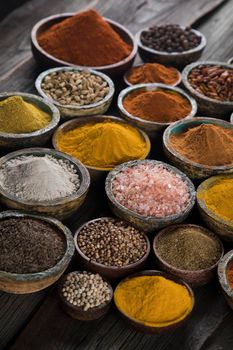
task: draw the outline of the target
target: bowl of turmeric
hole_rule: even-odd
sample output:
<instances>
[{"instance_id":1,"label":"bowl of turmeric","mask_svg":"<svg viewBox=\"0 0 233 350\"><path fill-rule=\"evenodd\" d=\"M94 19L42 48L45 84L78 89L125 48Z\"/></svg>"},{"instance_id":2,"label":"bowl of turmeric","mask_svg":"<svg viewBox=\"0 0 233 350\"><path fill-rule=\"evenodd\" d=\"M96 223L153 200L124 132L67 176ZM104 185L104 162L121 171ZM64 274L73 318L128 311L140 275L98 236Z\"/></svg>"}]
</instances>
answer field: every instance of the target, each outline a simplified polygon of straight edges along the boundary
<instances>
[{"instance_id":1,"label":"bowl of turmeric","mask_svg":"<svg viewBox=\"0 0 233 350\"><path fill-rule=\"evenodd\" d=\"M222 292L229 306L233 309L233 250L230 250L228 253L223 256L219 263L218 268L218 277Z\"/></svg>"},{"instance_id":2,"label":"bowl of turmeric","mask_svg":"<svg viewBox=\"0 0 233 350\"><path fill-rule=\"evenodd\" d=\"M49 67L66 66L92 68L103 72L110 76L116 76L121 75L132 66L137 52L137 47L133 35L124 27L118 23L109 19L102 17L99 13L92 9L83 12L58 14L43 19L36 23L31 32L31 44L34 57L38 62L44 66ZM87 33L89 33L89 39L86 40Z\"/></svg>"},{"instance_id":3,"label":"bowl of turmeric","mask_svg":"<svg viewBox=\"0 0 233 350\"><path fill-rule=\"evenodd\" d=\"M175 329L183 324L189 317L193 309L195 301L193 292L189 285L178 278L169 274L160 271L152 270L147 270L131 275L120 282L117 286L114 292L114 302L116 307L121 315L125 320L129 324L138 331L145 333L154 334L166 333Z\"/></svg>"},{"instance_id":4,"label":"bowl of turmeric","mask_svg":"<svg viewBox=\"0 0 233 350\"><path fill-rule=\"evenodd\" d=\"M224 240L233 242L233 212L232 208L233 188L233 174L223 175L225 174L220 174L220 175L211 177L200 184L197 190L197 203L200 214L207 226L217 234Z\"/></svg>"},{"instance_id":5,"label":"bowl of turmeric","mask_svg":"<svg viewBox=\"0 0 233 350\"><path fill-rule=\"evenodd\" d=\"M9 92L0 94L0 148L7 149L13 149L45 145L49 140L57 126L60 120L60 114L58 109L51 103L35 95L26 93L16 92Z\"/></svg>"}]
</instances>

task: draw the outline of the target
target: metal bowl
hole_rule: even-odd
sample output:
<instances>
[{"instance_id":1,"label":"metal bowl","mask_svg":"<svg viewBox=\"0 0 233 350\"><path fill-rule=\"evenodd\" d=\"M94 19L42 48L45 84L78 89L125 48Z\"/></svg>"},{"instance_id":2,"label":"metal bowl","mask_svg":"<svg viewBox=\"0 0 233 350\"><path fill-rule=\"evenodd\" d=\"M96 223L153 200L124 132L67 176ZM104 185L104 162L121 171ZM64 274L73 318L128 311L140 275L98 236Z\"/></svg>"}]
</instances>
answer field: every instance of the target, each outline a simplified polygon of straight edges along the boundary
<instances>
[{"instance_id":1,"label":"metal bowl","mask_svg":"<svg viewBox=\"0 0 233 350\"><path fill-rule=\"evenodd\" d=\"M180 171L172 166L163 162L158 161L154 160L136 160L124 163L114 168L108 175L106 179L105 186L105 190L108 198L109 204L111 209L114 214L122 219L131 223L140 230L147 232L151 232L155 231L172 224L179 223L183 222L187 217L191 211L195 203L196 194L194 186L190 179L184 174ZM162 165L168 170L173 173L180 175L182 179L187 185L189 189L190 197L189 203L188 203L186 208L183 212L176 214L160 218L155 217L151 216L144 216L136 213L128 209L119 203L115 198L112 192L112 183L115 177L123 170L129 167L133 167L139 164L147 164Z\"/></svg>"},{"instance_id":2,"label":"metal bowl","mask_svg":"<svg viewBox=\"0 0 233 350\"><path fill-rule=\"evenodd\" d=\"M233 101L219 101L212 98L206 96L196 91L188 81L188 77L191 71L195 68L201 65L205 65L209 66L216 65L220 66L224 68L228 68L232 69L232 65L223 62L207 61L199 61L186 66L182 72L182 82L185 87L190 95L197 101L198 108L198 112L205 115L215 117L221 118L227 116L232 112L233 108Z\"/></svg>"},{"instance_id":3,"label":"metal bowl","mask_svg":"<svg viewBox=\"0 0 233 350\"><path fill-rule=\"evenodd\" d=\"M28 214L17 211L7 211L0 213L0 220L4 220L10 218L32 218L44 221L52 225L63 235L66 242L66 250L64 255L60 261L56 265L51 268L41 272L35 273L21 274L11 273L3 271L0 271L0 290L8 293L21 294L31 293L39 291L51 285L57 281L66 269L74 253L74 249L75 249L72 235L69 229L57 220L46 216Z\"/></svg>"},{"instance_id":4,"label":"metal bowl","mask_svg":"<svg viewBox=\"0 0 233 350\"><path fill-rule=\"evenodd\" d=\"M60 114L58 109L51 103L35 95L26 93L16 92L9 92L5 93L0 93L0 101L12 96L22 96L23 100L34 105L51 116L51 120L49 124L44 128L33 132L27 133L10 133L0 132L0 148L14 149L27 147L42 146L46 144L49 140L59 123L60 119Z\"/></svg>"},{"instance_id":5,"label":"metal bowl","mask_svg":"<svg viewBox=\"0 0 233 350\"><path fill-rule=\"evenodd\" d=\"M61 159L70 162L75 168L80 177L80 186L76 193L64 198L58 199L51 201L26 201L19 198L9 193L4 189L0 185L0 202L8 207L8 208L49 215L60 219L64 219L70 216L77 211L84 201L90 185L90 177L88 172L81 162L63 153L54 150L43 148L30 148L13 152L8 154L0 159L0 169L3 164L17 157L31 155L41 157L39 156L50 155L57 159Z\"/></svg>"},{"instance_id":6,"label":"metal bowl","mask_svg":"<svg viewBox=\"0 0 233 350\"><path fill-rule=\"evenodd\" d=\"M233 57L231 57L227 62L227 63L232 65L233 63Z\"/></svg>"},{"instance_id":7,"label":"metal bowl","mask_svg":"<svg viewBox=\"0 0 233 350\"><path fill-rule=\"evenodd\" d=\"M196 179L200 180L217 174L226 173L233 173L233 163L229 165L219 166L209 166L196 163L188 159L176 151L170 143L170 138L173 134L177 134L191 127L200 125L201 124L212 124L222 126L228 128L233 129L233 125L223 120L213 118L203 117L197 117L187 120L182 120L174 123L168 127L165 131L163 135L163 145L165 154L169 161L175 166L181 170L186 174L192 179Z\"/></svg>"},{"instance_id":8,"label":"metal bowl","mask_svg":"<svg viewBox=\"0 0 233 350\"><path fill-rule=\"evenodd\" d=\"M222 292L229 306L233 309L233 289L231 288L227 279L226 270L228 265L233 259L233 249L223 256L219 263L218 268L218 277Z\"/></svg>"},{"instance_id":9,"label":"metal bowl","mask_svg":"<svg viewBox=\"0 0 233 350\"><path fill-rule=\"evenodd\" d=\"M144 28L137 32L135 39L138 46L138 51L141 58L144 62L154 62L177 67L182 68L188 64L195 61L199 59L202 53L206 46L207 42L205 36L200 32L196 30L192 29L192 32L201 38L201 43L196 47L192 49L186 51L180 52L173 52L169 53L169 52L158 51L143 45L141 41L141 33L149 28ZM180 28L184 29L184 26L180 26Z\"/></svg>"},{"instance_id":10,"label":"metal bowl","mask_svg":"<svg viewBox=\"0 0 233 350\"><path fill-rule=\"evenodd\" d=\"M37 40L38 35L46 30L53 25L62 21L68 18L77 14L78 13L63 13L61 14L53 15L45 18L36 23L32 29L31 34L31 42L32 52L36 61L42 65L48 67L67 66L76 67L78 66L71 63L63 61L49 54L44 50L40 46ZM134 60L137 53L137 46L134 39L133 35L123 26L116 22L107 18L104 18L114 31L116 31L124 41L132 47L132 50L129 56L122 60L116 63L109 65L93 67L86 67L84 68L94 69L102 72L112 77L121 75L132 66Z\"/></svg>"},{"instance_id":11,"label":"metal bowl","mask_svg":"<svg viewBox=\"0 0 233 350\"><path fill-rule=\"evenodd\" d=\"M77 72L88 71L84 68L66 67L59 67L55 68L49 69L41 73L36 79L35 86L39 94L46 100L53 104L58 108L63 119L69 119L80 116L91 115L104 114L108 109L111 103L115 90L113 81L106 75L100 72L93 70L88 70L92 74L101 77L108 85L109 89L108 93L101 101L87 105L82 106L74 105L67 105L61 104L55 100L47 96L41 87L42 82L46 76L54 72Z\"/></svg>"}]
</instances>

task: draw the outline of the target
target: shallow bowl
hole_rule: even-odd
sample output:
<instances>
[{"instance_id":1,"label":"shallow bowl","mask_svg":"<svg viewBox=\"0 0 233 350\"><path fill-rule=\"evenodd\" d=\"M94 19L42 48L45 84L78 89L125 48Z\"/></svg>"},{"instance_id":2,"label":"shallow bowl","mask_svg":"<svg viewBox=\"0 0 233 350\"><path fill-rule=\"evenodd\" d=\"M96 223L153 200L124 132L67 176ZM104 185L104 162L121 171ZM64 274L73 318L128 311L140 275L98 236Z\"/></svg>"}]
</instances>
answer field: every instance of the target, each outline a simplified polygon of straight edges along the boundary
<instances>
[{"instance_id":1,"label":"shallow bowl","mask_svg":"<svg viewBox=\"0 0 233 350\"><path fill-rule=\"evenodd\" d=\"M198 107L198 112L207 116L217 117L221 119L221 118L226 117L233 111L233 101L219 101L212 98L206 96L196 91L188 81L188 77L191 71L195 68L201 65L205 65L209 66L216 65L220 66L224 68L231 68L232 70L232 65L223 62L207 61L199 61L185 67L182 73L182 83L187 90L190 95L196 100Z\"/></svg>"},{"instance_id":2,"label":"shallow bowl","mask_svg":"<svg viewBox=\"0 0 233 350\"><path fill-rule=\"evenodd\" d=\"M158 161L154 160L136 160L124 163L114 168L108 175L106 179L105 185L105 189L108 199L109 204L112 211L115 215L126 221L130 222L134 226L143 231L147 232L151 232L155 231L172 224L179 223L183 222L187 217L191 211L195 203L196 192L193 184L189 178L179 170L170 165L163 162ZM181 213L159 218L151 216L143 216L132 211L128 209L119 203L115 198L112 192L112 183L115 177L123 170L129 167L133 167L139 164L147 164L162 165L168 170L175 174L179 175L182 179L188 186L190 195L190 199L185 210Z\"/></svg>"},{"instance_id":3,"label":"shallow bowl","mask_svg":"<svg viewBox=\"0 0 233 350\"><path fill-rule=\"evenodd\" d=\"M147 245L147 248L145 253L141 259L134 263L129 264L121 267L112 266L108 266L94 261L89 258L83 253L79 247L78 242L78 236L83 227L90 223L103 220L115 221L116 219L108 217L103 217L97 219L91 220L87 222L78 229L75 234L74 239L76 249L76 253L79 263L86 269L98 273L108 279L112 280L124 277L141 269L144 267L150 251L150 244L149 240L145 234L143 234L145 240Z\"/></svg>"},{"instance_id":4,"label":"shallow bowl","mask_svg":"<svg viewBox=\"0 0 233 350\"><path fill-rule=\"evenodd\" d=\"M74 253L74 249L75 249L72 235L69 229L60 222L58 220L45 216L29 214L18 211L5 211L0 214L0 220L4 220L10 218L32 218L36 219L41 220L50 224L60 231L64 237L66 241L66 250L64 255L60 261L56 265L51 268L41 272L36 273L22 274L11 273L3 271L0 271L0 290L9 293L20 294L24 294L36 292L46 288L56 282L65 271Z\"/></svg>"},{"instance_id":5,"label":"shallow bowl","mask_svg":"<svg viewBox=\"0 0 233 350\"><path fill-rule=\"evenodd\" d=\"M51 119L50 123L44 128L33 132L16 134L17 133L10 133L0 132L0 148L15 149L30 147L41 146L45 145L49 140L57 126L60 120L60 114L58 109L51 103L35 95L26 93L16 92L9 92L5 93L0 93L0 101L12 96L21 96L24 101L32 104L50 115Z\"/></svg>"},{"instance_id":6,"label":"shallow bowl","mask_svg":"<svg viewBox=\"0 0 233 350\"><path fill-rule=\"evenodd\" d=\"M0 186L0 199L1 203L12 209L17 209L29 212L32 212L49 215L60 219L64 219L70 216L77 211L84 201L90 185L90 177L88 172L81 162L63 153L54 150L43 148L30 148L13 152L8 154L0 159L0 170L3 164L17 157L22 156L27 156L31 155L41 157L39 156L50 155L57 159L61 159L67 161L73 165L77 172L80 177L80 186L77 192L70 196L64 198L47 201L28 201L22 200L11 194L4 189Z\"/></svg>"},{"instance_id":7,"label":"shallow bowl","mask_svg":"<svg viewBox=\"0 0 233 350\"><path fill-rule=\"evenodd\" d=\"M87 70L83 68L67 67L59 67L57 68L53 68L45 71L40 74L37 78L35 84L37 90L40 95L58 108L63 119L70 119L76 117L88 115L92 115L103 114L107 111L111 103L114 93L114 85L112 80L106 75L100 72L94 70L90 70L91 74L98 76L104 80L108 84L109 90L108 94L104 97L101 101L87 105L82 106L74 105L67 105L61 104L55 100L47 96L43 90L41 85L45 77L50 74L54 72L81 72Z\"/></svg>"},{"instance_id":8,"label":"shallow bowl","mask_svg":"<svg viewBox=\"0 0 233 350\"><path fill-rule=\"evenodd\" d=\"M233 63L233 57L231 57L227 62L227 63L232 65Z\"/></svg>"},{"instance_id":9,"label":"shallow bowl","mask_svg":"<svg viewBox=\"0 0 233 350\"><path fill-rule=\"evenodd\" d=\"M227 279L226 270L228 265L233 259L233 249L223 256L219 263L218 268L218 277L222 292L229 306L233 309L233 289L231 288Z\"/></svg>"},{"instance_id":10,"label":"shallow bowl","mask_svg":"<svg viewBox=\"0 0 233 350\"><path fill-rule=\"evenodd\" d=\"M37 40L38 35L46 30L53 25L62 21L68 18L77 14L78 13L63 13L44 18L35 24L31 32L31 42L32 52L36 60L40 64L47 67L67 66L76 67L78 66L68 62L63 61L51 55L44 50L40 46ZM132 46L132 50L129 56L122 60L116 63L110 65L91 67L86 67L84 68L94 69L102 72L112 77L121 75L132 66L134 60L137 53L137 46L134 39L133 35L123 26L116 22L112 20L105 18L108 24L109 23L113 30L117 32L124 41L131 46Z\"/></svg>"}]
</instances>

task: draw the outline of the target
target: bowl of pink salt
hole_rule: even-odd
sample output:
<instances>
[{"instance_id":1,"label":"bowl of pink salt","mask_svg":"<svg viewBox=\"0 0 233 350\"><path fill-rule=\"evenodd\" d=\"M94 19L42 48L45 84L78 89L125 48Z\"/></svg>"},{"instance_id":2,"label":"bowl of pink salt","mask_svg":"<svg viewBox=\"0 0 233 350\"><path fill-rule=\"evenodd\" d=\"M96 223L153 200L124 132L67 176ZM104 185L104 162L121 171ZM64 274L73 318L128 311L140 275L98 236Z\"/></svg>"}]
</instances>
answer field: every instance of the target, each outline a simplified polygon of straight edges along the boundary
<instances>
[{"instance_id":1,"label":"bowl of pink salt","mask_svg":"<svg viewBox=\"0 0 233 350\"><path fill-rule=\"evenodd\" d=\"M130 222L136 227L146 232L151 232L175 223L179 223L185 220L194 206L196 194L194 186L190 179L180 171L172 166L160 161L152 160L134 160L120 165L113 169L108 175L106 179L105 188L110 207L115 215L125 220Z\"/></svg>"}]
</instances>

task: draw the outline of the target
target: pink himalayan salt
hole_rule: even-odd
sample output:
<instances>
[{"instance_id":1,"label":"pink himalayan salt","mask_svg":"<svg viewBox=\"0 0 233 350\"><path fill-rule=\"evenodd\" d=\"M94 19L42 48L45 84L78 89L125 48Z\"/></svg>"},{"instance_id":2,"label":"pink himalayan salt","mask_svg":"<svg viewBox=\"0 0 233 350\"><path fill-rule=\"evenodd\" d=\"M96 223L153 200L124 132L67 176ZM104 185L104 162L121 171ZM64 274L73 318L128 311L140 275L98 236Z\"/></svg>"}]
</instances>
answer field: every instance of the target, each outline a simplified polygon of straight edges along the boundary
<instances>
[{"instance_id":1,"label":"pink himalayan salt","mask_svg":"<svg viewBox=\"0 0 233 350\"><path fill-rule=\"evenodd\" d=\"M186 183L182 180L181 176L169 171L161 165L149 164L140 164L133 167L129 167L120 172L114 179L112 185L113 194L116 200L122 205L128 209L137 213L143 216L165 217L183 212L187 205L190 197L189 194L189 189Z\"/></svg>"}]
</instances>

